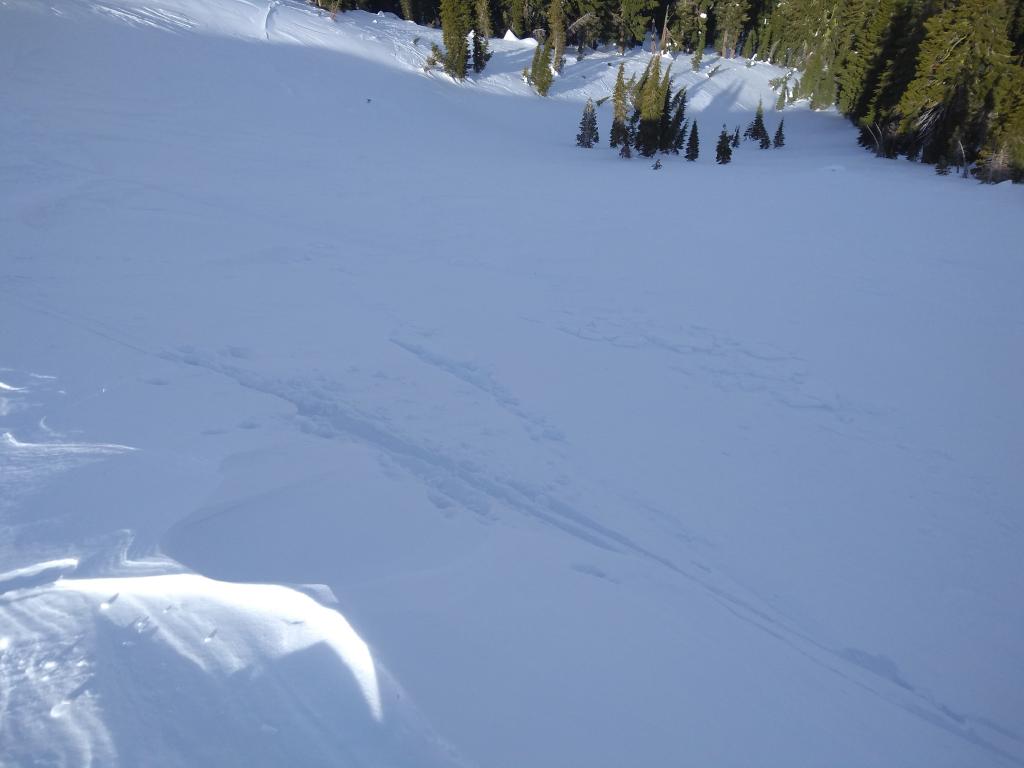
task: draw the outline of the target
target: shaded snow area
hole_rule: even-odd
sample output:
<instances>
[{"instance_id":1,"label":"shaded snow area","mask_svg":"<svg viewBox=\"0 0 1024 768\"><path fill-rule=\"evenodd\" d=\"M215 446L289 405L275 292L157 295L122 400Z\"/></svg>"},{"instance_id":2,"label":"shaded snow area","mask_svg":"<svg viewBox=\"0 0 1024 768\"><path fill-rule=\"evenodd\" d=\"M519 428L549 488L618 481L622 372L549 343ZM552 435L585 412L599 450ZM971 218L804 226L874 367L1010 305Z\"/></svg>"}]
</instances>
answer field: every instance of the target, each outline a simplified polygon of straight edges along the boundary
<instances>
[{"instance_id":1,"label":"shaded snow area","mask_svg":"<svg viewBox=\"0 0 1024 768\"><path fill-rule=\"evenodd\" d=\"M520 76L533 42L499 39L485 75L458 83L421 65L440 33L382 15L344 13L336 20L298 3L243 0L0 0L0 766L480 766L486 768L704 766L947 768L1024 765L1024 477L1022 188L986 187L858 150L853 128L836 114L786 108L786 148L762 152L746 142L724 168L712 162L719 127L747 124L760 97L773 133L776 67L707 57L696 74L682 55L673 67L702 133L700 160L621 161L614 150L573 147L583 101L610 95L618 59L611 50L570 59L547 100L532 95ZM602 143L610 126L610 102L597 108ZM626 68L639 73L649 56L634 50Z\"/></svg>"}]
</instances>

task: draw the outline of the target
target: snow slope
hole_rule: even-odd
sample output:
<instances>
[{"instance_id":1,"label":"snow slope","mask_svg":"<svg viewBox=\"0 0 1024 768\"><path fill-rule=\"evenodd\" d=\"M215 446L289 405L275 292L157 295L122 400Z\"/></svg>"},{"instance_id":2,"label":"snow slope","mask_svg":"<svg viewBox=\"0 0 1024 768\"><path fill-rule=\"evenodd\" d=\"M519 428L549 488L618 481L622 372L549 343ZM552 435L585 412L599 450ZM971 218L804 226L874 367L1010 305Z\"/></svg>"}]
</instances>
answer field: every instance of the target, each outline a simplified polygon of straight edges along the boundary
<instances>
[{"instance_id":1,"label":"snow slope","mask_svg":"<svg viewBox=\"0 0 1024 768\"><path fill-rule=\"evenodd\" d=\"M528 42L499 41L485 76L459 84L419 67L437 33L384 15L344 14L335 22L300 4L237 0L0 0L0 669L0 765L562 765L1011 766L1024 764L1022 497L1022 189L934 177L929 168L871 158L836 114L786 109L787 148L763 153L745 144L726 168L712 163L717 127L745 123L781 69L706 58L700 74L682 56L674 69L703 131L699 162L668 158L662 170L571 146L583 99L609 95L618 58L606 51L569 64L547 100L532 96L517 74L533 54ZM598 115L606 139L609 104Z\"/></svg>"}]
</instances>

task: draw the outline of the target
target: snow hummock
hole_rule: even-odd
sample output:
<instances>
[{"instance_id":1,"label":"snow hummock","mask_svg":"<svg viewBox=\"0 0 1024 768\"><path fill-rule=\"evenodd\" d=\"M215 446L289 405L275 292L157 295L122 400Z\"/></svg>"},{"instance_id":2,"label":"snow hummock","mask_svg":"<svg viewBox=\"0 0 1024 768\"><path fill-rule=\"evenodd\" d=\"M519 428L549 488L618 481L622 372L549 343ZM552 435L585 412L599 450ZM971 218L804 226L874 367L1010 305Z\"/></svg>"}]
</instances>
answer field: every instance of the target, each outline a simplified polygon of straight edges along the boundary
<instances>
[{"instance_id":1,"label":"snow hummock","mask_svg":"<svg viewBox=\"0 0 1024 768\"><path fill-rule=\"evenodd\" d=\"M651 54L604 49L569 59L545 100L520 77L532 54L528 42L493 40L487 70L460 83L422 67L441 31L366 12L329 15L297 1L246 0L6 0L0 4L0 203L4 212L0 287L0 764L440 766L807 765L1022 765L1022 527L1022 267L1016 228L1022 188L978 186L913 163L878 160L855 146L855 129L832 111L770 110L782 68L707 55L695 73L686 54L671 60L701 134L701 159L622 162L606 144L588 152L572 146L583 103L593 97L605 142L618 63L639 74ZM745 142L727 167L714 164L714 136L749 121L761 100L770 131L785 116L787 147L763 152Z\"/></svg>"}]
</instances>

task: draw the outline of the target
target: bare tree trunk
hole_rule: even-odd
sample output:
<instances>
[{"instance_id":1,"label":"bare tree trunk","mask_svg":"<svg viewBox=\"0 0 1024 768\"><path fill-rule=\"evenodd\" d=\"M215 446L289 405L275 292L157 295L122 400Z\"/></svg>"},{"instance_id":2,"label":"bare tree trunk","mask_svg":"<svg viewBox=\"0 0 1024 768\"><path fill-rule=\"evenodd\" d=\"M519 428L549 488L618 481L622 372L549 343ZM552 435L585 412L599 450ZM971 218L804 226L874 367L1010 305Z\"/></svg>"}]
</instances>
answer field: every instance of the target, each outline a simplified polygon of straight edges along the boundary
<instances>
[{"instance_id":1,"label":"bare tree trunk","mask_svg":"<svg viewBox=\"0 0 1024 768\"><path fill-rule=\"evenodd\" d=\"M668 30L671 6L666 7L666 13L664 18L659 51L659 55L665 51L668 37Z\"/></svg>"}]
</instances>

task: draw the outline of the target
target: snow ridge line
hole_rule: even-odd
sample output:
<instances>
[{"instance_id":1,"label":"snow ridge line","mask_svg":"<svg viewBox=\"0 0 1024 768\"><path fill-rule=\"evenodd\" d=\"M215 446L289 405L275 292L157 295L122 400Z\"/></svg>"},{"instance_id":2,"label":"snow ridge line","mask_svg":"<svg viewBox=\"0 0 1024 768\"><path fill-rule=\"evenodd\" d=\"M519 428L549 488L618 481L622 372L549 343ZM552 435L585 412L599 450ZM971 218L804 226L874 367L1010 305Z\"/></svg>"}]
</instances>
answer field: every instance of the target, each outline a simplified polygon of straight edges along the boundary
<instances>
[{"instance_id":1,"label":"snow ridge line","mask_svg":"<svg viewBox=\"0 0 1024 768\"><path fill-rule=\"evenodd\" d=\"M380 450L431 487L438 487L438 471L460 485L606 551L637 556L660 565L698 587L738 619L769 634L815 664L933 726L1022 767L1024 757L1018 757L981 736L974 727L992 728L984 722L961 713L903 681L895 681L849 658L848 649L835 649L717 584L648 549L615 530L593 520L566 503L541 490L512 481L488 476L461 465L458 461L380 427L371 420L324 397L318 397L306 382L272 380L195 354L163 353L160 358L197 367L229 378L242 387L283 400L295 407L299 416L311 421L315 433L327 438L348 437ZM880 687L858 677L866 672L884 684ZM473 501L459 498L459 502L479 512Z\"/></svg>"}]
</instances>

